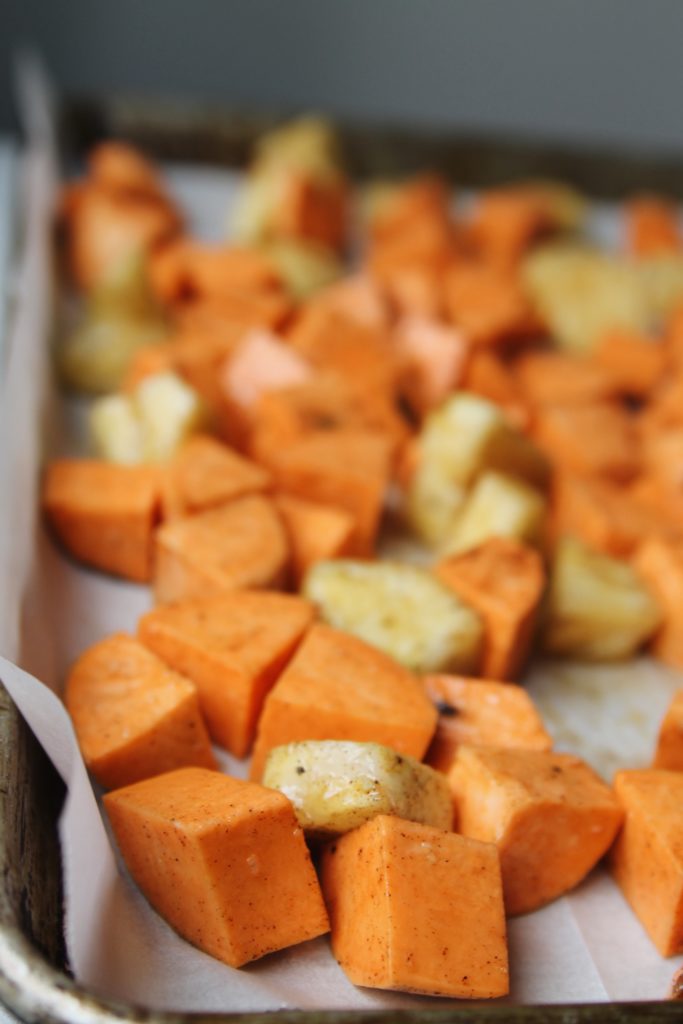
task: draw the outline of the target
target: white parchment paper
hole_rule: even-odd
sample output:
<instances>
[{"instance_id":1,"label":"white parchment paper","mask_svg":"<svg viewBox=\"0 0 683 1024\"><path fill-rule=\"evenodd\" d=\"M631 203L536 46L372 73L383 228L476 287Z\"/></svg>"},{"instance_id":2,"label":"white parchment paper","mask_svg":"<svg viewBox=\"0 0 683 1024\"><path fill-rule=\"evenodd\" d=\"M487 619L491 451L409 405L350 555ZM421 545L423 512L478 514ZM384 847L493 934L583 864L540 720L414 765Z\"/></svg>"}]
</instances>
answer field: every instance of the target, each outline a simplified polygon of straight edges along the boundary
<instances>
[{"instance_id":1,"label":"white parchment paper","mask_svg":"<svg viewBox=\"0 0 683 1024\"><path fill-rule=\"evenodd\" d=\"M67 716L58 696L68 665L87 645L116 630L134 631L138 616L151 604L147 588L122 583L78 567L58 553L42 530L37 510L39 471L44 456L68 444L61 407L51 394L49 344L52 296L48 239L54 188L51 148L44 138L27 156L24 168L26 232L19 282L19 300L0 399L0 653L0 677L68 785L68 795L60 826L64 864L66 941L71 964L78 982L100 994L157 1009L204 1012L296 1008L388 1008L449 1005L445 1001L353 987L333 960L326 937L277 953L238 971L208 957L181 940L151 909L117 862ZM679 959L660 959L610 877L600 868L569 896L535 913L509 921L513 1003L551 1003L664 998ZM563 665L537 665L528 683L561 747L582 752L604 771L648 763L661 714L681 678L644 659L631 665L605 669ZM172 167L168 177L198 232L209 238L221 235L236 181L229 174ZM224 769L244 774L244 766L224 758Z\"/></svg>"}]
</instances>

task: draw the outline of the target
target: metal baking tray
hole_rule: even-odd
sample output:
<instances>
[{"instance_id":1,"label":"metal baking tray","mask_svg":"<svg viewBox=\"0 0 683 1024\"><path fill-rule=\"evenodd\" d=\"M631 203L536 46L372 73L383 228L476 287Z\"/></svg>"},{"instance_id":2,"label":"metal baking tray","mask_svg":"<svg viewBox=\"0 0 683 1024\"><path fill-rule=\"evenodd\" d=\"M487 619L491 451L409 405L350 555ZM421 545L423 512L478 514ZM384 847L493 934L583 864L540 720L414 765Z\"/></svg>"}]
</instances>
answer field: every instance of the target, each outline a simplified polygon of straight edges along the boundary
<instances>
[{"instance_id":1,"label":"metal baking tray","mask_svg":"<svg viewBox=\"0 0 683 1024\"><path fill-rule=\"evenodd\" d=\"M100 999L77 984L70 975L62 933L62 899L57 821L65 793L59 777L5 691L0 687L0 999L12 1014L24 1022L121 1024L125 1022L271 1024L317 1024L443 1024L513 1022L572 1024L635 1022L645 1024L683 1020L683 1002L655 1002L517 1006L492 1004L443 1009L372 1011L333 1011L183 1015L148 1011ZM652 189L683 198L683 160L653 158L643 154L547 147L535 142L504 138L469 138L402 128L341 124L341 138L352 173L359 177L396 175L427 167L469 187L486 186L527 177L560 178L596 196L616 198L638 189ZM114 135L138 143L158 158L243 167L256 135L285 116L223 112L132 100L73 97L62 101L58 111L59 139L65 163L77 162L97 139Z\"/></svg>"}]
</instances>

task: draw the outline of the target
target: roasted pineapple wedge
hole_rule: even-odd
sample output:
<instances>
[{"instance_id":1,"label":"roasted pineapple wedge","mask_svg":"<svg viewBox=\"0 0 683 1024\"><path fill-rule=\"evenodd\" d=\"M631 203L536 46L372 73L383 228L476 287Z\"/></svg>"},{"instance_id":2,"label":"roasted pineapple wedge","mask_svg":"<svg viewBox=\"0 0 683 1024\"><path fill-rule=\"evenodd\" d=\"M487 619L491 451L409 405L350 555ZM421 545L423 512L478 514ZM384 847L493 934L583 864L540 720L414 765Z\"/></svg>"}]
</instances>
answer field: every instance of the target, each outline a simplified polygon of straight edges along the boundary
<instances>
[{"instance_id":1,"label":"roasted pineapple wedge","mask_svg":"<svg viewBox=\"0 0 683 1024\"><path fill-rule=\"evenodd\" d=\"M300 824L307 832L320 835L340 834L357 827L379 814L388 814L443 829L452 828L453 806L446 776L412 758L376 743L329 740L311 740L297 742L274 748L268 756L262 780L263 785L280 791L291 800Z\"/></svg>"},{"instance_id":2,"label":"roasted pineapple wedge","mask_svg":"<svg viewBox=\"0 0 683 1024\"><path fill-rule=\"evenodd\" d=\"M383 651L411 670L421 672L448 671L474 673L478 666L483 638L483 628L480 616L424 569L392 562L365 562L349 560L320 561L307 573L302 590L303 594L317 606L323 619L333 627L350 632Z\"/></svg>"},{"instance_id":3,"label":"roasted pineapple wedge","mask_svg":"<svg viewBox=\"0 0 683 1024\"><path fill-rule=\"evenodd\" d=\"M499 408L493 403L467 392L459 392L428 416L419 439L419 453L417 467L408 489L406 508L411 523L422 538L433 547L440 547L450 536L463 507L468 489L479 475L488 470L503 470L512 477L518 477L536 487L544 487L548 479L549 467L545 457L530 440L512 427Z\"/></svg>"},{"instance_id":4,"label":"roasted pineapple wedge","mask_svg":"<svg viewBox=\"0 0 683 1024\"><path fill-rule=\"evenodd\" d=\"M595 661L611 661L630 658L656 630L660 622L661 614L656 602L630 565L608 556L591 551L574 538L567 537L560 540L556 548L551 572L546 621L543 633L544 647L551 653Z\"/></svg>"},{"instance_id":5,"label":"roasted pineapple wedge","mask_svg":"<svg viewBox=\"0 0 683 1024\"><path fill-rule=\"evenodd\" d=\"M90 414L90 430L94 448L99 456L109 461L132 464L148 462L162 462L170 458L185 439L206 425L207 417L205 406L196 392L173 372L162 372L143 379L132 395L111 395L95 401Z\"/></svg>"},{"instance_id":6,"label":"roasted pineapple wedge","mask_svg":"<svg viewBox=\"0 0 683 1024\"><path fill-rule=\"evenodd\" d=\"M546 501L539 491L520 480L500 472L487 472L481 475L469 493L460 513L442 546L444 555L460 553L475 547L492 537L506 537L533 544L539 544L541 540Z\"/></svg>"}]
</instances>

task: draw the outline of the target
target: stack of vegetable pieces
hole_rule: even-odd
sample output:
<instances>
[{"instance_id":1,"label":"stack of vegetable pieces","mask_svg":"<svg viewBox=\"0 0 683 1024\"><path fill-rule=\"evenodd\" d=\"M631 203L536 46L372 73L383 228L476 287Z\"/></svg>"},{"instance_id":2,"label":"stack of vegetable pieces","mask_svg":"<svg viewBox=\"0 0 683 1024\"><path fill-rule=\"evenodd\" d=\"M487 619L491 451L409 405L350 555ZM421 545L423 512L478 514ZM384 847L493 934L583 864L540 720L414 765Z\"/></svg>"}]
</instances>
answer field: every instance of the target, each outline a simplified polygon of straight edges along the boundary
<instances>
[{"instance_id":1,"label":"stack of vegetable pieces","mask_svg":"<svg viewBox=\"0 0 683 1024\"><path fill-rule=\"evenodd\" d=\"M159 606L140 621L138 637L111 636L84 653L70 674L65 695L89 769L110 792L104 802L130 870L154 905L188 939L234 966L332 928L333 951L355 983L453 996L494 997L508 990L504 914L531 911L576 885L607 851L626 816L613 856L615 875L663 954L683 950L680 914L682 813L676 801L683 758L681 697L663 722L654 768L617 776L615 795L579 758L556 753L518 678L537 639L552 653L601 660L629 657L646 642L669 664L681 665L677 595L683 584L679 456L681 244L672 210L659 200L640 199L626 209L632 258L626 260L553 238L579 229L581 203L570 191L538 183L484 193L469 216L454 219L446 186L431 177L375 191L369 204L363 271L339 280L349 224L350 193L325 125L305 121L277 133L261 145L240 211L241 246L206 247L188 238L152 167L126 146L105 143L92 156L88 178L68 190L63 207L66 254L74 281L89 292L87 320L61 353L68 384L107 395L92 406L93 437L104 459L58 460L47 467L43 500L49 523L68 551L90 566L153 585ZM390 514L422 544L396 548L430 566L387 561L380 523ZM209 738L241 758L252 752L250 783L217 775ZM320 854L320 890L300 828Z\"/></svg>"}]
</instances>

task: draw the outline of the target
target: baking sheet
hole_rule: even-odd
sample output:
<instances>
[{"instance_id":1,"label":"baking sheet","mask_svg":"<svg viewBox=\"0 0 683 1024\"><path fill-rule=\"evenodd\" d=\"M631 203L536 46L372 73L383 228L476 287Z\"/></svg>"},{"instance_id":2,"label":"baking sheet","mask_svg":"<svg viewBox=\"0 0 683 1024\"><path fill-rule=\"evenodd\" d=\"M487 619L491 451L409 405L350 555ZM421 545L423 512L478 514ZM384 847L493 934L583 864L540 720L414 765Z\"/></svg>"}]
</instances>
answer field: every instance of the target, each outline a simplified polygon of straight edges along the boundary
<instances>
[{"instance_id":1,"label":"baking sheet","mask_svg":"<svg viewBox=\"0 0 683 1024\"><path fill-rule=\"evenodd\" d=\"M48 233L54 181L49 148L33 156L24 173L30 197L29 235L20 280L20 307L10 345L8 368L1 399L3 443L0 486L4 506L0 526L0 649L32 675L0 660L0 675L67 783L69 792L60 827L64 855L66 942L77 981L100 994L155 1009L203 1012L289 1008L368 1009L449 1006L449 1001L359 989L350 984L334 961L325 938L275 954L236 972L181 941L153 912L117 864L66 715L57 695L67 667L86 645L117 629L134 630L138 615L150 605L148 589L112 580L74 565L52 547L36 516L36 490L41 457L69 446L69 419L51 398L48 343L51 303ZM572 894L536 913L509 921L513 1003L551 1003L664 998L674 971L683 958L661 960L608 875L599 870ZM611 767L647 764L660 716L680 678L645 659L625 666L602 668L553 664L535 666L529 685L561 747L583 750L590 760ZM168 179L197 231L208 239L221 237L238 180L232 174L171 166ZM594 732L588 745L575 724L589 709ZM603 209L596 223L600 232L612 231L611 211Z\"/></svg>"}]
</instances>

